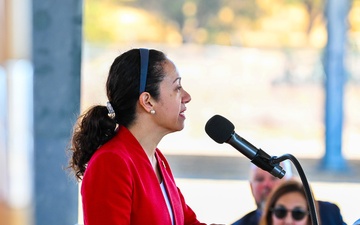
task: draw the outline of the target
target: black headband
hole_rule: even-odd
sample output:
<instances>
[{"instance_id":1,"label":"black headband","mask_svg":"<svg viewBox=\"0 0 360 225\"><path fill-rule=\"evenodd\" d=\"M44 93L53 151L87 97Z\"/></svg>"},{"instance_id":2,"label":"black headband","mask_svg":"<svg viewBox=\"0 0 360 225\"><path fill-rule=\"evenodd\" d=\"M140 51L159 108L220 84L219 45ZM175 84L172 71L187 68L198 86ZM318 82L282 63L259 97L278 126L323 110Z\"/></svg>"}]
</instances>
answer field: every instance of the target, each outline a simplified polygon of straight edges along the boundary
<instances>
[{"instance_id":1,"label":"black headband","mask_svg":"<svg viewBox=\"0 0 360 225\"><path fill-rule=\"evenodd\" d=\"M140 48L140 62L141 66L140 73L140 81L139 94L140 94L145 91L146 84L147 78L148 69L149 53L149 49Z\"/></svg>"}]
</instances>

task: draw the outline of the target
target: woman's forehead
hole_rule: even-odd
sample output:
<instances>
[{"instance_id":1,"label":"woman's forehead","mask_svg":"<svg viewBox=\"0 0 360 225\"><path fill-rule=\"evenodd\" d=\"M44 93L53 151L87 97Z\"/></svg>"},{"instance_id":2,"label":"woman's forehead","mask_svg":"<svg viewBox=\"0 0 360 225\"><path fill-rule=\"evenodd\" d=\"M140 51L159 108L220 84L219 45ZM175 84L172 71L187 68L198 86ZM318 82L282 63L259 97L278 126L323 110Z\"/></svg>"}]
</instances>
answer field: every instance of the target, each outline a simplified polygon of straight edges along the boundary
<instances>
[{"instance_id":1,"label":"woman's forehead","mask_svg":"<svg viewBox=\"0 0 360 225\"><path fill-rule=\"evenodd\" d=\"M276 204L287 204L292 205L297 204L295 205L307 206L306 201L304 197L301 193L297 192L290 192L285 194L281 196L280 196L276 202Z\"/></svg>"},{"instance_id":2,"label":"woman's forehead","mask_svg":"<svg viewBox=\"0 0 360 225\"><path fill-rule=\"evenodd\" d=\"M163 68L165 75L164 79L166 79L170 81L171 82L176 82L176 81L181 79L178 72L176 67L174 63L169 60L166 60L163 65Z\"/></svg>"}]
</instances>

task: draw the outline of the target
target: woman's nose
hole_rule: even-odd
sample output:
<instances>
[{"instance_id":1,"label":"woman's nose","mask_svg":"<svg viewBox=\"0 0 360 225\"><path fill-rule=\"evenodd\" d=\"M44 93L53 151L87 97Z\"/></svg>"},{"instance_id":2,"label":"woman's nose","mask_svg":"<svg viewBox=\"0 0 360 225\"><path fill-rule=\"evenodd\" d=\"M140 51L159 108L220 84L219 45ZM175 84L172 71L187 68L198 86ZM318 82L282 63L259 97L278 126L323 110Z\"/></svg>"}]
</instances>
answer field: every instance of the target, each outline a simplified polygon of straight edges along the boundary
<instances>
[{"instance_id":1,"label":"woman's nose","mask_svg":"<svg viewBox=\"0 0 360 225\"><path fill-rule=\"evenodd\" d=\"M183 94L182 101L185 103L187 103L191 101L191 97L189 93L183 89Z\"/></svg>"},{"instance_id":2,"label":"woman's nose","mask_svg":"<svg viewBox=\"0 0 360 225\"><path fill-rule=\"evenodd\" d=\"M285 225L292 225L293 224L293 220L292 216L290 212L287 212L287 214L285 218L284 217Z\"/></svg>"}]
</instances>

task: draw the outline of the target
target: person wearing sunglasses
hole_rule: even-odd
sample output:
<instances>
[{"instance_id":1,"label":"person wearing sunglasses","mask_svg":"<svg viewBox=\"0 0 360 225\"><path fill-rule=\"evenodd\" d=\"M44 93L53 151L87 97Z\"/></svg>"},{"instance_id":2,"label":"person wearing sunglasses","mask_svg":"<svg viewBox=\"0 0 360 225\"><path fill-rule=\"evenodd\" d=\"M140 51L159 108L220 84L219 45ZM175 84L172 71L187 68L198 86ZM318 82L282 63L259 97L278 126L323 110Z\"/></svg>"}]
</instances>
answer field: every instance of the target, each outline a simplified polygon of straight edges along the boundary
<instances>
[{"instance_id":1,"label":"person wearing sunglasses","mask_svg":"<svg viewBox=\"0 0 360 225\"><path fill-rule=\"evenodd\" d=\"M249 180L251 192L256 204L257 208L248 213L237 220L230 225L258 225L261 216L263 211L264 205L268 197L270 192L284 181L293 179L297 179L292 172L292 166L290 161L286 160L280 163L286 172L285 176L281 180L276 177L258 167L253 164L250 164ZM343 220L339 207L335 204L331 202L318 200L316 203L319 205L319 218L322 224L331 225L347 225Z\"/></svg>"},{"instance_id":2,"label":"person wearing sunglasses","mask_svg":"<svg viewBox=\"0 0 360 225\"><path fill-rule=\"evenodd\" d=\"M312 225L305 192L303 185L299 182L295 180L288 180L281 184L271 192L266 202L262 216L259 225Z\"/></svg>"},{"instance_id":3,"label":"person wearing sunglasses","mask_svg":"<svg viewBox=\"0 0 360 225\"><path fill-rule=\"evenodd\" d=\"M169 164L165 157L157 147L162 138L166 135L175 132L180 131L184 128L186 105L190 102L191 97L181 84L181 78L173 62L165 56L163 52L152 49L132 49L115 58L109 72L106 84L106 90L108 101L106 105L97 105L93 106L80 116L78 122L74 127L74 131L69 149L71 154L69 165L78 181L82 181L81 186L81 192L84 221L85 225L191 225L206 224L200 222L191 208L187 205L181 192L177 187Z\"/></svg>"}]
</instances>

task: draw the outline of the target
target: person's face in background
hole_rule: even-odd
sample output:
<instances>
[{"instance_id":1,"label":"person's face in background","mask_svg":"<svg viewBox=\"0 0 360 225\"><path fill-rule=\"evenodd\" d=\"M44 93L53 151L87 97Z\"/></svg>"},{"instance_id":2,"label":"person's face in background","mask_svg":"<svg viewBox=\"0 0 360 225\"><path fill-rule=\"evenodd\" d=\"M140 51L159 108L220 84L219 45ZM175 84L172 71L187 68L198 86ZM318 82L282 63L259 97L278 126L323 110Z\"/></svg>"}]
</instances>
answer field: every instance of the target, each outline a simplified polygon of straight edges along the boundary
<instances>
[{"instance_id":1,"label":"person's face in background","mask_svg":"<svg viewBox=\"0 0 360 225\"><path fill-rule=\"evenodd\" d=\"M275 204L272 213L272 225L305 225L310 224L309 213L307 207L307 202L304 196L298 192L291 192L286 194L285 194L278 199ZM277 209L277 214L276 212Z\"/></svg>"},{"instance_id":2,"label":"person's face in background","mask_svg":"<svg viewBox=\"0 0 360 225\"><path fill-rule=\"evenodd\" d=\"M251 166L250 177L250 184L251 190L257 206L258 208L262 208L263 205L266 199L273 188L281 182L281 179L275 177L268 172L261 169L255 166Z\"/></svg>"}]
</instances>

